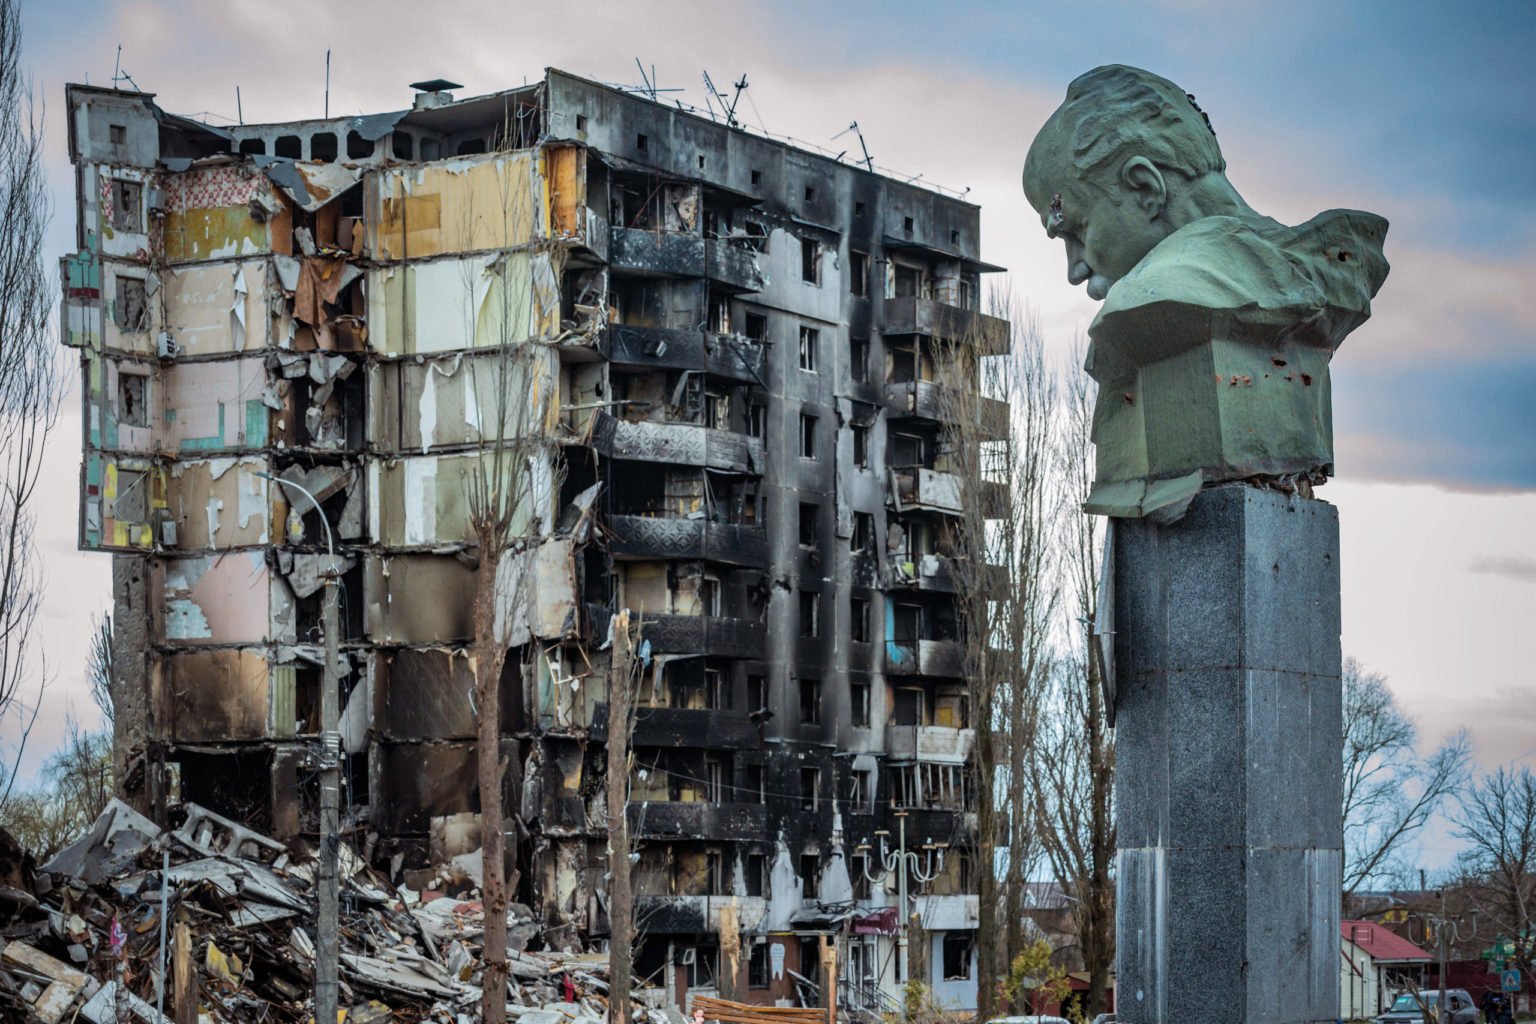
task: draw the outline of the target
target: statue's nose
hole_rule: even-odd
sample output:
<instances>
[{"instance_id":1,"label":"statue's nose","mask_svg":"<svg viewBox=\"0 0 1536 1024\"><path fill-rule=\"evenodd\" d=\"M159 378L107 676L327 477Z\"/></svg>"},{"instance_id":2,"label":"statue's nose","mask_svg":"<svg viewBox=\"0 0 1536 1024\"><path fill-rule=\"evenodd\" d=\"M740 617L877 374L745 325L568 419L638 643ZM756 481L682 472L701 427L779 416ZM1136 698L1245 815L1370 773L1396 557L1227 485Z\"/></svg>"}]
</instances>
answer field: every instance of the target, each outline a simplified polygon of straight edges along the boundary
<instances>
[{"instance_id":1,"label":"statue's nose","mask_svg":"<svg viewBox=\"0 0 1536 1024\"><path fill-rule=\"evenodd\" d=\"M1092 275L1093 269L1084 258L1083 245L1074 237L1068 236L1064 238L1068 265L1068 279L1070 284L1075 286L1089 279Z\"/></svg>"}]
</instances>

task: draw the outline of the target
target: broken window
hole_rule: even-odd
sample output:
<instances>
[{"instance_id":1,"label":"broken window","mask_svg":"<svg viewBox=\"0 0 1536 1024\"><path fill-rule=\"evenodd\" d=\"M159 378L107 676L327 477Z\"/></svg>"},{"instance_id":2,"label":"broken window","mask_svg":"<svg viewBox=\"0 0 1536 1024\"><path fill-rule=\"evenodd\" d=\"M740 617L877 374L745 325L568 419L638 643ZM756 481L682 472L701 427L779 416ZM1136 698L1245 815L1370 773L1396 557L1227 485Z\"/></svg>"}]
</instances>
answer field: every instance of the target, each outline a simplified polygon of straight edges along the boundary
<instances>
[{"instance_id":1,"label":"broken window","mask_svg":"<svg viewBox=\"0 0 1536 1024\"><path fill-rule=\"evenodd\" d=\"M926 444L920 435L897 433L891 436L889 463L892 469L907 469L924 466Z\"/></svg>"},{"instance_id":2,"label":"broken window","mask_svg":"<svg viewBox=\"0 0 1536 1024\"><path fill-rule=\"evenodd\" d=\"M893 724L900 726L919 726L924 724L924 698L921 690L913 688L899 688L894 693Z\"/></svg>"},{"instance_id":3,"label":"broken window","mask_svg":"<svg viewBox=\"0 0 1536 1024\"><path fill-rule=\"evenodd\" d=\"M868 451L869 427L856 424L851 427L852 437L852 453L854 465L858 468L868 468Z\"/></svg>"},{"instance_id":4,"label":"broken window","mask_svg":"<svg viewBox=\"0 0 1536 1024\"><path fill-rule=\"evenodd\" d=\"M729 888L726 883L723 854L716 850L706 851L707 892L711 895L729 895Z\"/></svg>"},{"instance_id":5,"label":"broken window","mask_svg":"<svg viewBox=\"0 0 1536 1024\"><path fill-rule=\"evenodd\" d=\"M914 231L915 225L913 216L905 216L903 222L903 230L907 235L911 235Z\"/></svg>"},{"instance_id":6,"label":"broken window","mask_svg":"<svg viewBox=\"0 0 1536 1024\"><path fill-rule=\"evenodd\" d=\"M274 156L297 160L303 159L303 143L299 136L290 134L277 137L274 143Z\"/></svg>"},{"instance_id":7,"label":"broken window","mask_svg":"<svg viewBox=\"0 0 1536 1024\"><path fill-rule=\"evenodd\" d=\"M854 512L853 517L853 533L851 541L851 550L855 553L873 553L875 548L875 531L873 514L866 512Z\"/></svg>"},{"instance_id":8,"label":"broken window","mask_svg":"<svg viewBox=\"0 0 1536 1024\"><path fill-rule=\"evenodd\" d=\"M682 951L683 962L686 967L687 983L688 989L703 988L713 988L717 985L718 969L718 945L701 946L687 948Z\"/></svg>"},{"instance_id":9,"label":"broken window","mask_svg":"<svg viewBox=\"0 0 1536 1024\"><path fill-rule=\"evenodd\" d=\"M893 287L894 291L890 297L901 298L911 298L919 296L922 285L922 272L917 268L898 263L894 265Z\"/></svg>"},{"instance_id":10,"label":"broken window","mask_svg":"<svg viewBox=\"0 0 1536 1024\"><path fill-rule=\"evenodd\" d=\"M918 373L918 358L915 346L908 344L887 347L887 382L904 383L916 380Z\"/></svg>"},{"instance_id":11,"label":"broken window","mask_svg":"<svg viewBox=\"0 0 1536 1024\"><path fill-rule=\"evenodd\" d=\"M766 439L766 407L761 404L752 404L748 410L748 432L750 436L761 439Z\"/></svg>"},{"instance_id":12,"label":"broken window","mask_svg":"<svg viewBox=\"0 0 1536 1024\"><path fill-rule=\"evenodd\" d=\"M704 398L705 418L705 425L712 429L730 429L731 425L730 414L730 395L706 390Z\"/></svg>"},{"instance_id":13,"label":"broken window","mask_svg":"<svg viewBox=\"0 0 1536 1024\"><path fill-rule=\"evenodd\" d=\"M946 981L959 980L970 980L972 972L972 958L974 933L969 931L950 931L945 934L943 942L943 961L944 977Z\"/></svg>"},{"instance_id":14,"label":"broken window","mask_svg":"<svg viewBox=\"0 0 1536 1024\"><path fill-rule=\"evenodd\" d=\"M731 332L730 306L728 297L720 293L712 292L709 297L707 315L708 328L711 332L719 334L727 334Z\"/></svg>"},{"instance_id":15,"label":"broken window","mask_svg":"<svg viewBox=\"0 0 1536 1024\"><path fill-rule=\"evenodd\" d=\"M856 251L850 251L850 293L856 297L868 297L869 257L867 253Z\"/></svg>"},{"instance_id":16,"label":"broken window","mask_svg":"<svg viewBox=\"0 0 1536 1024\"><path fill-rule=\"evenodd\" d=\"M767 709L767 688L765 675L751 674L747 676L747 699L749 711L762 711Z\"/></svg>"},{"instance_id":17,"label":"broken window","mask_svg":"<svg viewBox=\"0 0 1536 1024\"><path fill-rule=\"evenodd\" d=\"M767 334L768 318L762 314L748 311L745 315L745 337L759 344L766 342Z\"/></svg>"},{"instance_id":18,"label":"broken window","mask_svg":"<svg viewBox=\"0 0 1536 1024\"><path fill-rule=\"evenodd\" d=\"M391 154L396 159L409 161L413 159L414 153L414 137L408 133L398 130L391 133Z\"/></svg>"},{"instance_id":19,"label":"broken window","mask_svg":"<svg viewBox=\"0 0 1536 1024\"><path fill-rule=\"evenodd\" d=\"M636 136L636 150L643 152L648 151L648 135L641 133Z\"/></svg>"},{"instance_id":20,"label":"broken window","mask_svg":"<svg viewBox=\"0 0 1536 1024\"><path fill-rule=\"evenodd\" d=\"M318 132L310 137L310 159L315 162L332 162L336 160L338 153L338 141L334 132Z\"/></svg>"},{"instance_id":21,"label":"broken window","mask_svg":"<svg viewBox=\"0 0 1536 1024\"><path fill-rule=\"evenodd\" d=\"M240 140L238 148L238 152L243 155L264 155L266 152L266 147L265 140L258 138L248 138Z\"/></svg>"},{"instance_id":22,"label":"broken window","mask_svg":"<svg viewBox=\"0 0 1536 1024\"><path fill-rule=\"evenodd\" d=\"M854 212L855 216L863 216L865 212L865 203L862 201L856 201L854 205Z\"/></svg>"},{"instance_id":23,"label":"broken window","mask_svg":"<svg viewBox=\"0 0 1536 1024\"><path fill-rule=\"evenodd\" d=\"M577 114L575 118L576 130L579 132L584 132L587 130L588 122L587 116L582 114Z\"/></svg>"},{"instance_id":24,"label":"broken window","mask_svg":"<svg viewBox=\"0 0 1536 1024\"><path fill-rule=\"evenodd\" d=\"M109 124L109 144L113 146L120 146L125 144L126 140L126 129L124 125L116 124Z\"/></svg>"},{"instance_id":25,"label":"broken window","mask_svg":"<svg viewBox=\"0 0 1536 1024\"><path fill-rule=\"evenodd\" d=\"M874 802L874 777L872 769L854 769L851 774L850 809L857 812L873 813L875 809Z\"/></svg>"},{"instance_id":26,"label":"broken window","mask_svg":"<svg viewBox=\"0 0 1536 1024\"><path fill-rule=\"evenodd\" d=\"M968 893L974 891L972 887L976 883L975 874L975 858L972 851L967 848L962 848L953 855L957 858L958 893Z\"/></svg>"},{"instance_id":27,"label":"broken window","mask_svg":"<svg viewBox=\"0 0 1536 1024\"><path fill-rule=\"evenodd\" d=\"M808 283L820 285L820 242L814 238L801 237L802 271L802 280Z\"/></svg>"},{"instance_id":28,"label":"broken window","mask_svg":"<svg viewBox=\"0 0 1536 1024\"><path fill-rule=\"evenodd\" d=\"M112 216L111 221L114 230L129 232L142 232L142 214L141 207L142 185L137 182L113 179L111 183Z\"/></svg>"},{"instance_id":29,"label":"broken window","mask_svg":"<svg viewBox=\"0 0 1536 1024\"><path fill-rule=\"evenodd\" d=\"M764 767L760 765L747 766L745 774L745 784L741 795L744 800L760 804L766 803L766 773ZM748 867L749 885L751 876L751 858L749 858ZM757 855L760 861L762 855Z\"/></svg>"},{"instance_id":30,"label":"broken window","mask_svg":"<svg viewBox=\"0 0 1536 1024\"><path fill-rule=\"evenodd\" d=\"M817 372L818 364L819 333L818 329L801 325L799 335L799 369L810 372Z\"/></svg>"},{"instance_id":31,"label":"broken window","mask_svg":"<svg viewBox=\"0 0 1536 1024\"><path fill-rule=\"evenodd\" d=\"M816 592L802 591L799 596L799 605L800 635L808 637L814 637L818 635L819 602L820 594Z\"/></svg>"},{"instance_id":32,"label":"broken window","mask_svg":"<svg viewBox=\"0 0 1536 1024\"><path fill-rule=\"evenodd\" d=\"M115 320L119 327L126 331L138 332L148 329L148 308L145 279L118 275L116 279L116 292Z\"/></svg>"},{"instance_id":33,"label":"broken window","mask_svg":"<svg viewBox=\"0 0 1536 1024\"><path fill-rule=\"evenodd\" d=\"M719 617L721 613L721 585L718 579L706 576L700 578L697 593L702 616Z\"/></svg>"},{"instance_id":34,"label":"broken window","mask_svg":"<svg viewBox=\"0 0 1536 1024\"><path fill-rule=\"evenodd\" d=\"M869 379L869 369L870 343L868 337L850 336L850 375L852 380L857 383L867 383Z\"/></svg>"},{"instance_id":35,"label":"broken window","mask_svg":"<svg viewBox=\"0 0 1536 1024\"><path fill-rule=\"evenodd\" d=\"M852 724L856 727L868 727L870 723L870 686L866 683L856 683L851 684L850 690L851 700Z\"/></svg>"},{"instance_id":36,"label":"broken window","mask_svg":"<svg viewBox=\"0 0 1536 1024\"><path fill-rule=\"evenodd\" d=\"M729 690L723 670L717 667L709 667L704 670L706 706L713 709L726 709L730 708Z\"/></svg>"},{"instance_id":37,"label":"broken window","mask_svg":"<svg viewBox=\"0 0 1536 1024\"><path fill-rule=\"evenodd\" d=\"M364 139L356 130L348 132L346 145L347 157L353 160L364 159L373 156L376 146L375 141Z\"/></svg>"},{"instance_id":38,"label":"broken window","mask_svg":"<svg viewBox=\"0 0 1536 1024\"><path fill-rule=\"evenodd\" d=\"M853 642L864 643L869 642L870 632L870 601L866 598L852 597L850 601L850 638Z\"/></svg>"},{"instance_id":39,"label":"broken window","mask_svg":"<svg viewBox=\"0 0 1536 1024\"><path fill-rule=\"evenodd\" d=\"M803 678L799 681L800 699L800 720L802 724L819 724L821 719L821 689L820 680Z\"/></svg>"},{"instance_id":40,"label":"broken window","mask_svg":"<svg viewBox=\"0 0 1536 1024\"><path fill-rule=\"evenodd\" d=\"M819 541L819 504L802 502L799 505L799 545L813 548Z\"/></svg>"},{"instance_id":41,"label":"broken window","mask_svg":"<svg viewBox=\"0 0 1536 1024\"><path fill-rule=\"evenodd\" d=\"M800 874L802 882L802 897L813 900L816 896L816 887L820 858L818 854L810 853L800 855ZM813 787L819 780L819 770L812 768L802 769L802 787L808 774L811 778ZM814 956L807 958L803 948L808 940L814 949L815 939L802 939L802 967L816 963ZM806 806L806 810L814 810L815 806Z\"/></svg>"},{"instance_id":42,"label":"broken window","mask_svg":"<svg viewBox=\"0 0 1536 1024\"><path fill-rule=\"evenodd\" d=\"M750 183L754 186L760 185L762 180L762 171L754 169L750 173Z\"/></svg>"},{"instance_id":43,"label":"broken window","mask_svg":"<svg viewBox=\"0 0 1536 1024\"><path fill-rule=\"evenodd\" d=\"M815 201L816 191L815 186L805 185L803 194L805 202L809 203Z\"/></svg>"},{"instance_id":44,"label":"broken window","mask_svg":"<svg viewBox=\"0 0 1536 1024\"><path fill-rule=\"evenodd\" d=\"M118 392L117 415L119 424L123 426L145 427L149 425L146 403L148 378L143 375L118 371Z\"/></svg>"},{"instance_id":45,"label":"broken window","mask_svg":"<svg viewBox=\"0 0 1536 1024\"><path fill-rule=\"evenodd\" d=\"M810 459L816 458L816 424L817 418L813 415L802 413L800 417L800 457Z\"/></svg>"},{"instance_id":46,"label":"broken window","mask_svg":"<svg viewBox=\"0 0 1536 1024\"><path fill-rule=\"evenodd\" d=\"M766 989L770 987L770 963L769 948L767 942L756 942L750 948L748 964L748 989Z\"/></svg>"},{"instance_id":47,"label":"broken window","mask_svg":"<svg viewBox=\"0 0 1536 1024\"><path fill-rule=\"evenodd\" d=\"M706 798L708 802L717 804L724 802L723 796L724 766L719 758L711 757L706 759L705 765L706 781Z\"/></svg>"}]
</instances>

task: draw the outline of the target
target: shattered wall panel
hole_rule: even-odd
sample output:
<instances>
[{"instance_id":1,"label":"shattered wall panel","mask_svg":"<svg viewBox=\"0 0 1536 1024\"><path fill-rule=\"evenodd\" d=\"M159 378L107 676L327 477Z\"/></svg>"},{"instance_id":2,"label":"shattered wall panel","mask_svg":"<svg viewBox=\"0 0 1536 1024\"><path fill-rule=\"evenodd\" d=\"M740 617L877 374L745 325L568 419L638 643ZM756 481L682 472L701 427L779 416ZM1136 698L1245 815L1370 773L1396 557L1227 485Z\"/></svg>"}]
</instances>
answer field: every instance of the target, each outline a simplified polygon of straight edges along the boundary
<instances>
[{"instance_id":1,"label":"shattered wall panel","mask_svg":"<svg viewBox=\"0 0 1536 1024\"><path fill-rule=\"evenodd\" d=\"M155 424L157 439L162 449L188 458L197 453L236 449L266 447L271 441L273 420L282 403L261 357L213 361L173 363L162 375L164 386L159 402L160 422Z\"/></svg>"},{"instance_id":2,"label":"shattered wall panel","mask_svg":"<svg viewBox=\"0 0 1536 1024\"><path fill-rule=\"evenodd\" d=\"M264 651L249 649L171 653L163 661L163 691L158 720L169 724L169 738L178 742L220 742L261 740L269 735L269 667Z\"/></svg>"},{"instance_id":3,"label":"shattered wall panel","mask_svg":"<svg viewBox=\"0 0 1536 1024\"><path fill-rule=\"evenodd\" d=\"M370 303L369 344L374 351L390 356L446 352L556 336L559 312L558 283L547 254L527 250L370 268L366 276Z\"/></svg>"},{"instance_id":4,"label":"shattered wall panel","mask_svg":"<svg viewBox=\"0 0 1536 1024\"><path fill-rule=\"evenodd\" d=\"M370 373L370 393L377 397L371 406L371 441L376 448L388 451L427 451L435 447L481 443L482 439L501 440L551 433L559 415L556 401L544 402L541 396L558 386L559 361L556 352L547 348L531 348L517 358L504 360L498 353L462 353L424 361L392 361L375 364ZM530 422L529 409L546 408L546 417L540 422Z\"/></svg>"},{"instance_id":5,"label":"shattered wall panel","mask_svg":"<svg viewBox=\"0 0 1536 1024\"><path fill-rule=\"evenodd\" d=\"M476 733L476 720L473 707L474 659L460 649L436 648L425 650L405 649L381 652L377 660L374 714L375 727L386 737L396 739L473 739Z\"/></svg>"},{"instance_id":6,"label":"shattered wall panel","mask_svg":"<svg viewBox=\"0 0 1536 1024\"><path fill-rule=\"evenodd\" d=\"M283 208L267 177L243 162L190 170L166 176L164 186L164 257L172 262L217 259L262 253L272 251L271 216Z\"/></svg>"},{"instance_id":7,"label":"shattered wall panel","mask_svg":"<svg viewBox=\"0 0 1536 1024\"><path fill-rule=\"evenodd\" d=\"M376 260L417 259L445 254L505 249L526 245L542 235L543 209L542 185L533 153L525 151L448 159L424 165L385 168L367 178L365 219L369 254Z\"/></svg>"},{"instance_id":8,"label":"shattered wall panel","mask_svg":"<svg viewBox=\"0 0 1536 1024\"><path fill-rule=\"evenodd\" d=\"M364 590L367 633L376 644L438 644L465 641L473 636L472 613L474 571L455 558L429 555L370 556L366 562Z\"/></svg>"},{"instance_id":9,"label":"shattered wall panel","mask_svg":"<svg viewBox=\"0 0 1536 1024\"><path fill-rule=\"evenodd\" d=\"M474 534L470 519L471 509L470 494L482 475L495 471L495 458L471 453L459 455L431 455L400 458L387 463L371 462L369 468L371 536L386 547L436 546L473 542ZM535 511L547 515L549 491L548 464L540 461L531 468L519 467L523 473L535 472L535 479L522 485L523 504L513 516L511 531L514 536L527 534L530 515ZM511 487L512 459L504 459L504 487Z\"/></svg>"},{"instance_id":10,"label":"shattered wall panel","mask_svg":"<svg viewBox=\"0 0 1536 1024\"><path fill-rule=\"evenodd\" d=\"M390 798L376 804L381 826L395 833L427 833L431 818L479 810L474 743L429 744L380 744L375 749L381 783Z\"/></svg>"},{"instance_id":11,"label":"shattered wall panel","mask_svg":"<svg viewBox=\"0 0 1536 1024\"><path fill-rule=\"evenodd\" d=\"M87 450L82 466L83 484L80 539L83 548L118 551L150 550L154 547L161 522L168 518L170 482L163 466L150 460L101 454Z\"/></svg>"},{"instance_id":12,"label":"shattered wall panel","mask_svg":"<svg viewBox=\"0 0 1536 1024\"><path fill-rule=\"evenodd\" d=\"M270 578L263 551L247 550L210 556L151 560L152 591L161 598L153 607L155 632L168 642L191 644L261 643L270 635Z\"/></svg>"},{"instance_id":13,"label":"shattered wall panel","mask_svg":"<svg viewBox=\"0 0 1536 1024\"><path fill-rule=\"evenodd\" d=\"M180 462L172 465L169 475L169 513L176 527L177 546L183 550L224 549L270 543L270 482L255 474L269 471L263 458L241 458L215 458L197 462Z\"/></svg>"},{"instance_id":14,"label":"shattered wall panel","mask_svg":"<svg viewBox=\"0 0 1536 1024\"><path fill-rule=\"evenodd\" d=\"M259 349L273 343L272 329L273 319L269 303L273 296L268 284L269 264L263 260L242 260L214 264L171 267L164 278L167 323L171 326L179 353L190 356L213 355Z\"/></svg>"}]
</instances>

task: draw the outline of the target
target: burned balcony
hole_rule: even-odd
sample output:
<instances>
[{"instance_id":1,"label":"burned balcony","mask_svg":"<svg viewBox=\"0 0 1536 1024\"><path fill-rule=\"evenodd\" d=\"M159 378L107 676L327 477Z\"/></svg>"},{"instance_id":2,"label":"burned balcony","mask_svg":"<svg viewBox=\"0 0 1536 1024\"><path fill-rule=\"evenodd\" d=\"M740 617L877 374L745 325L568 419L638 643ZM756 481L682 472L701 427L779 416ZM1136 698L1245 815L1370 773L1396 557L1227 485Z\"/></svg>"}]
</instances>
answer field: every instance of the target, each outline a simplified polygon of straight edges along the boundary
<instances>
[{"instance_id":1,"label":"burned balcony","mask_svg":"<svg viewBox=\"0 0 1536 1024\"><path fill-rule=\"evenodd\" d=\"M719 239L708 239L705 248L705 276L710 280L738 292L758 292L763 286L764 280L756 249L733 240Z\"/></svg>"},{"instance_id":2,"label":"burned balcony","mask_svg":"<svg viewBox=\"0 0 1536 1024\"><path fill-rule=\"evenodd\" d=\"M974 565L968 562L960 562L949 556L934 553L916 554L892 552L886 574L885 587L894 590L910 590L951 594L960 593L973 585L983 593L998 592L1007 584L1007 569L1000 565L988 564Z\"/></svg>"},{"instance_id":3,"label":"burned balcony","mask_svg":"<svg viewBox=\"0 0 1536 1024\"><path fill-rule=\"evenodd\" d=\"M889 417L893 419L911 418L943 423L954 420L960 416L975 417L981 436L996 440L1007 435L1009 406L1005 402L973 394L963 396L955 395L948 386L927 380L912 380L901 382L887 382L884 387L884 397Z\"/></svg>"},{"instance_id":4,"label":"burned balcony","mask_svg":"<svg viewBox=\"0 0 1536 1024\"><path fill-rule=\"evenodd\" d=\"M964 676L964 647L960 642L953 640L933 640L923 639L901 640L892 639L886 642L886 674L900 676L928 676L957 678Z\"/></svg>"},{"instance_id":5,"label":"burned balcony","mask_svg":"<svg viewBox=\"0 0 1536 1024\"><path fill-rule=\"evenodd\" d=\"M767 899L761 896L707 895L683 895L677 896L637 895L635 901L635 919L644 922L644 932L649 935L696 935L720 932L720 909L728 904L734 906L738 926L744 929L755 928L767 917Z\"/></svg>"},{"instance_id":6,"label":"burned balcony","mask_svg":"<svg viewBox=\"0 0 1536 1024\"><path fill-rule=\"evenodd\" d=\"M703 236L692 232L663 230L639 227L613 227L610 234L609 262L612 269L644 276L667 276L704 277L706 244Z\"/></svg>"},{"instance_id":7,"label":"burned balcony","mask_svg":"<svg viewBox=\"0 0 1536 1024\"><path fill-rule=\"evenodd\" d=\"M607 327L602 344L603 353L615 367L698 371L720 378L749 384L759 382L765 352L760 344L737 334L722 334L705 331L615 324Z\"/></svg>"},{"instance_id":8,"label":"burned balcony","mask_svg":"<svg viewBox=\"0 0 1536 1024\"><path fill-rule=\"evenodd\" d=\"M767 655L766 629L762 623L740 619L702 615L659 615L645 617L642 624L644 638L650 641L654 654L702 654L710 656L764 660Z\"/></svg>"},{"instance_id":9,"label":"burned balcony","mask_svg":"<svg viewBox=\"0 0 1536 1024\"><path fill-rule=\"evenodd\" d=\"M606 520L611 536L610 551L616 559L627 560L679 559L708 561L744 567L766 567L768 560L768 547L765 527L713 522L701 516L697 518L668 518L657 516L615 515Z\"/></svg>"},{"instance_id":10,"label":"burned balcony","mask_svg":"<svg viewBox=\"0 0 1536 1024\"><path fill-rule=\"evenodd\" d=\"M632 742L635 746L687 749L740 749L755 748L759 742L758 729L746 712L708 708L639 707L636 711Z\"/></svg>"},{"instance_id":11,"label":"burned balcony","mask_svg":"<svg viewBox=\"0 0 1536 1024\"><path fill-rule=\"evenodd\" d=\"M627 807L630 835L641 840L700 839L727 841L762 840L768 833L767 807L761 804L735 803L712 803L700 801L654 802L632 801Z\"/></svg>"},{"instance_id":12,"label":"burned balcony","mask_svg":"<svg viewBox=\"0 0 1536 1024\"><path fill-rule=\"evenodd\" d=\"M971 756L975 743L975 729L931 725L927 726L887 725L885 732L886 755L891 759L925 761L956 764L965 764Z\"/></svg>"},{"instance_id":13,"label":"burned balcony","mask_svg":"<svg viewBox=\"0 0 1536 1024\"><path fill-rule=\"evenodd\" d=\"M888 491L888 502L899 512L919 510L962 516L967 505L961 478L956 475L922 467L891 468L891 485ZM978 485L978 495L984 515L989 518L998 517L1006 506L1006 485L991 481L981 481Z\"/></svg>"},{"instance_id":14,"label":"burned balcony","mask_svg":"<svg viewBox=\"0 0 1536 1024\"><path fill-rule=\"evenodd\" d=\"M884 303L884 333L888 335L918 334L972 344L981 355L1003 355L1010 349L1010 326L1007 321L968 309L918 297L887 298Z\"/></svg>"},{"instance_id":15,"label":"burned balcony","mask_svg":"<svg viewBox=\"0 0 1536 1024\"><path fill-rule=\"evenodd\" d=\"M619 419L605 412L598 412L592 419L590 445L599 453L607 457L700 466L731 472L760 474L764 465L764 446L760 438L692 423L648 420L635 422Z\"/></svg>"}]
</instances>

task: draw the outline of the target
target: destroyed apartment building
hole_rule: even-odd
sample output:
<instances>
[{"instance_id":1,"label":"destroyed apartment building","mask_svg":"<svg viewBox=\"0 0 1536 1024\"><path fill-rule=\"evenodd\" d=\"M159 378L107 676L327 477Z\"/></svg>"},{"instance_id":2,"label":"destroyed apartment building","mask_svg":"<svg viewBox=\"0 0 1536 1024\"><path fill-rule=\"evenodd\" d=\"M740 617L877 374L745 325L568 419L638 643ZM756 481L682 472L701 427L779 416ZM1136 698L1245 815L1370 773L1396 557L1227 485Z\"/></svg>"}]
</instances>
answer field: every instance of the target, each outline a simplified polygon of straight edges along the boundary
<instances>
[{"instance_id":1,"label":"destroyed apartment building","mask_svg":"<svg viewBox=\"0 0 1536 1024\"><path fill-rule=\"evenodd\" d=\"M83 360L84 425L79 545L113 554L116 763L121 797L163 828L191 804L288 843L312 842L317 830L322 578L333 543L341 572L343 804L348 833L391 880L478 848L471 605L478 562L470 505L477 469L515 433L546 443L517 451L533 484L518 512L519 530L541 539L517 562L523 647L509 656L501 690L512 896L538 918L531 949L600 950L607 939L605 747L611 621L624 608L641 624L630 800L638 997L666 1006L705 992L756 1003L802 1001L823 942L836 942L842 1001L876 1007L898 995L904 962L949 1005L974 1006L977 978L974 736L949 554L963 508L945 438L942 368L1009 351L1009 325L979 312L979 210L972 203L552 69L536 84L465 101L423 82L410 110L291 123L214 127L161 110L150 94L70 85L67 122L78 191L77 252L63 259L62 336ZM883 854L904 836L915 857L906 919Z\"/></svg>"}]
</instances>

